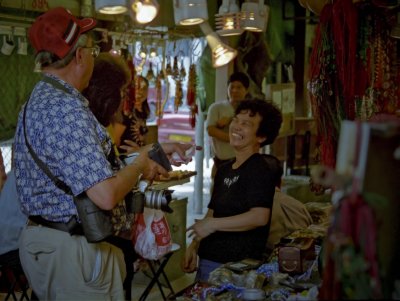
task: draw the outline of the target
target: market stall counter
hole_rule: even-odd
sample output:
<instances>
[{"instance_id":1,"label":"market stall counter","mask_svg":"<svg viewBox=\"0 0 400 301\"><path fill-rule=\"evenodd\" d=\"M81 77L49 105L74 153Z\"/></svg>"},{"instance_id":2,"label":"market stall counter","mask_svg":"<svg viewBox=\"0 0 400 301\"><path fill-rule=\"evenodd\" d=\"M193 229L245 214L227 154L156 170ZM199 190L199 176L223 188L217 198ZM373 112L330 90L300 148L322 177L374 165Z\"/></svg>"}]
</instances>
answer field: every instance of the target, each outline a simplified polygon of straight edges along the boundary
<instances>
[{"instance_id":1,"label":"market stall counter","mask_svg":"<svg viewBox=\"0 0 400 301\"><path fill-rule=\"evenodd\" d=\"M313 259L309 258L302 262L306 270L302 273L282 271L279 255L279 246L274 252L268 262L264 263L246 259L242 261L225 264L212 272L207 283L201 282L196 282L174 295L169 300L185 301L194 300L223 300L225 301L230 300L234 301L239 300L317 300L318 291L321 281L318 266L318 254L321 246L313 245L314 254Z\"/></svg>"},{"instance_id":2,"label":"market stall counter","mask_svg":"<svg viewBox=\"0 0 400 301\"><path fill-rule=\"evenodd\" d=\"M195 282L168 299L181 301L198 300L274 300L317 300L319 287L321 283L321 269L320 250L329 225L328 220L331 205L326 203L310 203L307 207L313 219L313 224L304 229L300 229L281 239L270 254L266 254L265 260L261 261L247 259L237 262L230 262L218 268L211 273L207 282Z\"/></svg>"}]
</instances>

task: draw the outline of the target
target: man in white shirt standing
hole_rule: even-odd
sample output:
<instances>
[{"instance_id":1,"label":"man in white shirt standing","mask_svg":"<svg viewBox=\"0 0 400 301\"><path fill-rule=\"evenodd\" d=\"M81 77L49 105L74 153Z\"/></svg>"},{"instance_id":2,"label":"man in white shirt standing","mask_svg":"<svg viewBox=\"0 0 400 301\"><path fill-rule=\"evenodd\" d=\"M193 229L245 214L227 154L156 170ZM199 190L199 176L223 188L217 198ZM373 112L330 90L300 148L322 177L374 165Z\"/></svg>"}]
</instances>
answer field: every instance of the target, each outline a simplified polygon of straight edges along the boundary
<instances>
[{"instance_id":1,"label":"man in white shirt standing","mask_svg":"<svg viewBox=\"0 0 400 301\"><path fill-rule=\"evenodd\" d=\"M235 72L229 77L228 84L228 100L222 102L218 102L211 105L208 111L207 120L207 131L212 140L212 149L214 156L214 164L212 170L211 177L214 178L216 171L219 166L235 157L234 149L229 142L229 125L234 115L234 112L240 102L246 99L248 92L250 82L248 77L245 73L239 72Z\"/></svg>"}]
</instances>

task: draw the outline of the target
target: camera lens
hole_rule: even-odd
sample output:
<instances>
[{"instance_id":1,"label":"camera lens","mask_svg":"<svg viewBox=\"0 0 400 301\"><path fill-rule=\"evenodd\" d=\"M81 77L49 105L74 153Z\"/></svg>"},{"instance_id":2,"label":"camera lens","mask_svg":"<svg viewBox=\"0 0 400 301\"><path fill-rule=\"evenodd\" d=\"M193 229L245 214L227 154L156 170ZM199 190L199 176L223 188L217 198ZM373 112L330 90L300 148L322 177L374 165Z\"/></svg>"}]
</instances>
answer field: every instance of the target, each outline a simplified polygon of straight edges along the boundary
<instances>
[{"instance_id":1,"label":"camera lens","mask_svg":"<svg viewBox=\"0 0 400 301\"><path fill-rule=\"evenodd\" d=\"M149 208L159 209L166 212L171 213L173 212L172 208L169 207L169 202L171 201L172 197L171 198L172 191L170 190L146 190L145 193L145 206Z\"/></svg>"}]
</instances>

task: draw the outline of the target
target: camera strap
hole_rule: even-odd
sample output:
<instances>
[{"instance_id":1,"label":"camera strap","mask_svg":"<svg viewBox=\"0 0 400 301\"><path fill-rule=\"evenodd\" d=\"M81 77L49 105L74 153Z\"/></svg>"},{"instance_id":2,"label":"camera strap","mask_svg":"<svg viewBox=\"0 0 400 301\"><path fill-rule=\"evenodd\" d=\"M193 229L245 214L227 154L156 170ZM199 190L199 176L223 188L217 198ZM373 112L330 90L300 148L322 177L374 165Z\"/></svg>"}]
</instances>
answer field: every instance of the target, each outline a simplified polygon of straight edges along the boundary
<instances>
[{"instance_id":1,"label":"camera strap","mask_svg":"<svg viewBox=\"0 0 400 301\"><path fill-rule=\"evenodd\" d=\"M73 196L72 191L68 185L67 185L61 180L55 177L43 161L36 154L28 140L26 132L26 112L27 108L30 98L26 102L24 109L23 116L23 127L25 142L27 146L29 152L35 162L43 171L54 183L56 187L64 191L65 193ZM40 216L29 216L29 219L35 223L54 229L62 231L67 232L72 235L76 234L79 235L83 235L82 225L77 221L77 216L71 216L70 220L66 223L56 222L52 222L47 220ZM53 79L49 77L44 77L43 81L52 84L54 87L63 91L66 93L70 93L66 88L59 83ZM75 197L74 200L75 203Z\"/></svg>"},{"instance_id":2,"label":"camera strap","mask_svg":"<svg viewBox=\"0 0 400 301\"><path fill-rule=\"evenodd\" d=\"M54 183L56 187L64 191L66 194L73 195L71 190L69 186L67 185L61 180L54 176L46 165L37 155L31 146L28 140L26 133L26 126L25 122L26 116L26 112L27 108L30 98L29 98L25 105L23 115L23 128L25 141L29 152L36 163L43 171ZM43 81L48 83L52 85L56 88L68 94L71 94L65 87L58 82L52 78L45 76Z\"/></svg>"}]
</instances>

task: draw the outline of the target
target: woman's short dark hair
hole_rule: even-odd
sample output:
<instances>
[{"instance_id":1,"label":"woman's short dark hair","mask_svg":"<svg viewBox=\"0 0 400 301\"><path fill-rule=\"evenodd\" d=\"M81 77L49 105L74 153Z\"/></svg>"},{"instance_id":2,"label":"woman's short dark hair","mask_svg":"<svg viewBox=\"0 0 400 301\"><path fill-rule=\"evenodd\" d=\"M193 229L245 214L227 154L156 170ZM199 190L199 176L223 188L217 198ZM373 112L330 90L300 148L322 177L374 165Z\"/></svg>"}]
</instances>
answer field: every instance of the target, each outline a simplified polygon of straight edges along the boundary
<instances>
[{"instance_id":1,"label":"woman's short dark hair","mask_svg":"<svg viewBox=\"0 0 400 301\"><path fill-rule=\"evenodd\" d=\"M130 72L125 62L122 58L105 52L99 55L95 60L93 73L88 86L82 93L89 101L89 107L100 123L104 126L108 126L119 107L122 100L121 97L121 89L130 79Z\"/></svg>"},{"instance_id":2,"label":"woman's short dark hair","mask_svg":"<svg viewBox=\"0 0 400 301\"><path fill-rule=\"evenodd\" d=\"M253 99L241 101L235 111L235 116L242 112L247 112L248 110L250 116L260 115L262 119L256 134L259 137L267 137L261 144L261 146L267 145L273 143L279 132L282 122L282 115L280 110L273 104L264 100L260 99Z\"/></svg>"},{"instance_id":3,"label":"woman's short dark hair","mask_svg":"<svg viewBox=\"0 0 400 301\"><path fill-rule=\"evenodd\" d=\"M229 84L235 81L237 81L241 82L246 89L248 89L250 84L249 78L245 73L241 72L234 72L236 73L232 73L229 78L228 83Z\"/></svg>"}]
</instances>

